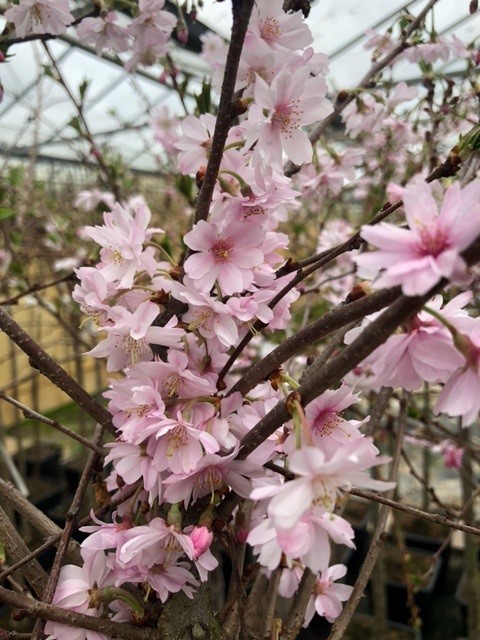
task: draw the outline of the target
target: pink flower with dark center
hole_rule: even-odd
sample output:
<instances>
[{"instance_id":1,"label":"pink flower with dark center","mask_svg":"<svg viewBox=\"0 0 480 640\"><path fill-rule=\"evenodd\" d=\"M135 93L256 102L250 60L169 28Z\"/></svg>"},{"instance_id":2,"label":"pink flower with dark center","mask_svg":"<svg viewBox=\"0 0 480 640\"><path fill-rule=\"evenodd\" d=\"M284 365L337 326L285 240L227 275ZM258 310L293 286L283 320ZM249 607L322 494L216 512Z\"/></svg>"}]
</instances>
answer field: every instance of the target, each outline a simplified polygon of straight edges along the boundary
<instances>
[{"instance_id":1,"label":"pink flower with dark center","mask_svg":"<svg viewBox=\"0 0 480 640\"><path fill-rule=\"evenodd\" d=\"M343 577L346 573L347 569L345 565L341 564L337 564L329 567L323 571L317 580L314 589L314 593L311 597L307 606L305 614L305 620L303 626L306 627L313 617L315 611L321 616L326 618L328 622L333 622L340 614L342 610L342 602L348 600L353 589L352 585L334 584L335 581Z\"/></svg>"},{"instance_id":2,"label":"pink flower with dark center","mask_svg":"<svg viewBox=\"0 0 480 640\"><path fill-rule=\"evenodd\" d=\"M362 237L380 250L355 256L354 260L359 268L360 276L370 277L382 269L384 270L375 282L377 288L401 285L404 294L411 296L424 294L444 277L458 284L465 284L469 279L468 269L460 254L480 232L480 182L473 182L462 189L457 182L447 189L439 212L432 194L432 187L424 182L420 181L406 186L403 195L404 207L409 229L399 228L387 223L381 223L375 226L363 226L361 233Z\"/></svg>"},{"instance_id":3,"label":"pink flower with dark center","mask_svg":"<svg viewBox=\"0 0 480 640\"><path fill-rule=\"evenodd\" d=\"M269 0L269 2L260 2L254 5L252 15L249 26L249 31L273 48L284 47L291 50L303 49L312 43L313 39L309 28L305 22L301 12L287 13L283 10L283 0Z\"/></svg>"},{"instance_id":4,"label":"pink flower with dark center","mask_svg":"<svg viewBox=\"0 0 480 640\"><path fill-rule=\"evenodd\" d=\"M312 146L307 136L299 127L321 120L331 113L333 106L325 97L327 89L324 79L320 77L312 78L307 69L301 68L293 72L287 69L280 71L274 79L270 87L258 76L255 85L255 102L249 112L246 146L250 147L257 141L252 158L255 164L271 165L281 167L283 161L282 150L292 162L298 165L312 161ZM269 116L263 115L265 110Z\"/></svg>"},{"instance_id":5,"label":"pink flower with dark center","mask_svg":"<svg viewBox=\"0 0 480 640\"><path fill-rule=\"evenodd\" d=\"M183 501L187 509L191 499L194 503L198 498L211 494L219 490L225 490L229 487L240 496L248 498L251 491L251 482L249 478L263 474L262 468L244 460L233 460L238 453L238 448L232 453L223 457L216 454L210 454L203 457L198 464L195 470L189 473L169 477L164 483L166 487L164 494L165 500L171 503Z\"/></svg>"},{"instance_id":6,"label":"pink flower with dark center","mask_svg":"<svg viewBox=\"0 0 480 640\"><path fill-rule=\"evenodd\" d=\"M247 288L252 284L254 277L253 267L261 265L264 259L264 253L259 249L266 235L260 226L252 223L230 223L221 230L216 224L200 221L185 235L184 240L187 246L197 252L189 257L185 264L185 272L191 279L197 289L203 292L209 292L217 281L223 293L229 295L240 292Z\"/></svg>"},{"instance_id":7,"label":"pink flower with dark center","mask_svg":"<svg viewBox=\"0 0 480 640\"><path fill-rule=\"evenodd\" d=\"M20 0L19 4L13 6L4 12L4 16L6 20L14 23L16 36L22 38L29 34L40 34L47 33L55 35L59 35L65 32L68 25L72 23L74 18L69 9L69 4L67 0Z\"/></svg>"}]
</instances>

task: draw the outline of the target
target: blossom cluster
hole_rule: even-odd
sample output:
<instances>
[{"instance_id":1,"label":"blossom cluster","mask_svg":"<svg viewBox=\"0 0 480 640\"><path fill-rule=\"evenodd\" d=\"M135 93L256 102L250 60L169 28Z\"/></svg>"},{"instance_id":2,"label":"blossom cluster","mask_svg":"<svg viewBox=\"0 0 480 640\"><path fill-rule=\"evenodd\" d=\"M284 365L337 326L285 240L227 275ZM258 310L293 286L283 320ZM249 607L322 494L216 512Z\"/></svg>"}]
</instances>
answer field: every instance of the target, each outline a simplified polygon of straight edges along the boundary
<instances>
[{"instance_id":1,"label":"blossom cluster","mask_svg":"<svg viewBox=\"0 0 480 640\"><path fill-rule=\"evenodd\" d=\"M73 297L104 337L89 354L107 359L107 370L124 374L113 379L106 395L118 435L104 461L113 467L107 485L113 491L139 487L133 498L117 510L112 524L97 522L82 546L83 568L64 567L54 602L95 615L107 614L117 621L139 615L133 594L125 595L122 585L135 585L141 595L152 593L164 603L169 594L182 590L189 596L218 564L211 550L213 512L229 492L257 502L251 522L235 534L252 545L265 572L283 566L281 593L288 595L294 590L306 566L319 575L307 612L306 623L316 611L333 621L351 588L333 583L345 573L343 566L330 566L330 540L353 547L353 531L347 521L334 513L342 490L354 486L387 489L394 485L371 479L368 470L384 461L370 438L362 436L360 422L343 420L340 413L358 399L347 386L325 394L306 408L304 434L293 419L244 459L240 442L279 401L295 381L284 381L277 387L263 382L246 397L229 392L236 377L223 371L229 352L258 320L272 330L286 328L298 290L292 289L273 308L270 302L288 283L293 275L276 277L288 239L277 227L296 206L299 193L281 170L286 157L298 163L311 161L312 147L301 126L323 119L333 108L325 96L327 59L310 48L311 34L300 13L284 14L281 0L254 9L241 62L240 85L252 99L245 117L229 131L208 220L201 220L183 237L188 250L182 279L178 279L178 267L161 253L162 229L150 227L151 213L140 197L124 203L111 203L107 193L83 193L77 204L88 209L102 201L110 207L103 224L86 228L83 234L101 246L98 265L79 268ZM216 117L207 114L183 118L178 138L164 138L181 173L200 173L207 164ZM286 459L294 481L264 467L268 461L283 465ZM176 300L180 312L163 320L169 301ZM47 630L53 637L61 637L61 629L52 622ZM291 511L292 494L303 496Z\"/></svg>"},{"instance_id":2,"label":"blossom cluster","mask_svg":"<svg viewBox=\"0 0 480 640\"><path fill-rule=\"evenodd\" d=\"M121 24L119 17L115 11L102 10L97 17L85 17L79 21L76 30L78 38L85 44L93 45L97 53L101 54L106 49L118 53L128 51L132 54L125 66L127 70L134 70L138 64L146 66L153 65L160 57L165 55L172 30L176 27L178 20L176 16L168 11L164 10L165 0L138 0L138 14L127 24ZM4 14L7 21L15 26L15 35L20 38L33 34L41 34L62 35L74 21L69 5L68 0L21 0L18 4L11 7Z\"/></svg>"},{"instance_id":3,"label":"blossom cluster","mask_svg":"<svg viewBox=\"0 0 480 640\"><path fill-rule=\"evenodd\" d=\"M181 265L165 249L163 229L151 226L152 214L141 196L117 203L109 192L81 192L76 204L85 211L105 203L104 223L84 228L83 235L100 247L98 264L78 268L74 299L102 337L89 355L106 359L107 370L115 374L105 395L117 435L105 458L108 490L129 496L113 514L113 523L95 521L82 545L83 567L63 566L53 603L65 608L118 621L145 621L153 599L165 603L170 595L182 591L189 597L219 564L214 552L216 510L233 494L255 503L249 522L234 511L235 524L223 523L224 531L234 542L250 544L265 575L281 569L280 595L292 597L307 567L317 576L303 622L307 625L315 612L333 622L352 588L335 582L347 573L344 565L330 565L332 542L354 548L354 529L337 511L344 492L355 486L384 492L396 486L369 471L388 461L362 429L369 420L354 420L350 411L360 400L359 390L388 386L416 390L425 382L444 385L434 410L472 422L480 409L478 386L480 335L478 322L465 311L470 294L461 294L444 304L439 295L346 377L338 388L328 390L303 408L299 402L289 403L291 418L248 455L241 449L245 439L275 406L299 386L283 369L244 396L231 390L237 379L230 362L231 351L259 323L269 332L287 328L299 289L287 287L295 274L279 275L289 239L278 227L298 207L300 194L320 205L327 196L335 197L356 178L369 149L313 148L304 127L325 119L334 109L327 96L328 59L311 48L312 35L300 12L283 13L283 0L255 4L239 65L236 90L242 92L243 114L229 130L208 216L197 221L183 238L186 251ZM338 267L338 286L330 298L338 303L353 283L353 266L376 286L400 285L406 295L425 294L444 278L464 285L471 274L461 253L480 230L479 185L453 186L435 198L431 187L417 177L396 192L402 198L408 228L385 224L362 227L362 238L379 250L350 253ZM106 47L122 52L133 46L129 69L163 56L176 19L163 9L163 0L140 0L138 16L126 27L118 27L112 13L82 20L78 35L101 51ZM163 108L152 114L154 133L178 172L196 177L200 187L210 155L217 120L211 112L172 120ZM413 98L413 91L402 82L384 99L367 95L354 101L343 113L347 131L353 138L395 122L396 106ZM73 22L63 0L34 3L24 0L5 14L19 32L58 33ZM204 57L212 63L217 84L224 70L225 43L206 38ZM320 251L351 232L348 222L329 223L318 247ZM49 622L46 629L52 639L68 637L62 624ZM283 175L285 160L304 166L294 180ZM81 630L75 638L99 640L98 634ZM393 127L399 138L411 132ZM457 465L458 452L446 452ZM361 327L346 335L352 341Z\"/></svg>"}]
</instances>

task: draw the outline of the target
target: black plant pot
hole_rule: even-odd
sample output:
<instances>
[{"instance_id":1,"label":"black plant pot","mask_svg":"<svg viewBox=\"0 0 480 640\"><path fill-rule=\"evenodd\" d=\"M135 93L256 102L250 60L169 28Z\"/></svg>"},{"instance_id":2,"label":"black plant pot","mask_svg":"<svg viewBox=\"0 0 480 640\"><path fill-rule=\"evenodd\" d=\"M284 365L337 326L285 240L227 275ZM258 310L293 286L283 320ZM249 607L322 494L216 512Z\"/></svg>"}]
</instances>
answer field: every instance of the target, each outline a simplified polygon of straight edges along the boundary
<instances>
[{"instance_id":1,"label":"black plant pot","mask_svg":"<svg viewBox=\"0 0 480 640\"><path fill-rule=\"evenodd\" d=\"M59 479L55 479L48 477L42 477L38 478L30 478L27 484L30 491L29 500L39 509L44 512L56 505L61 501L65 494L66 490L66 485L64 481Z\"/></svg>"},{"instance_id":2,"label":"black plant pot","mask_svg":"<svg viewBox=\"0 0 480 640\"><path fill-rule=\"evenodd\" d=\"M61 476L60 462L62 449L56 445L52 444L39 444L28 448L23 452L23 456L26 466L26 473L27 477L38 476L57 478ZM18 466L21 455L17 454L13 457Z\"/></svg>"},{"instance_id":3,"label":"black plant pot","mask_svg":"<svg viewBox=\"0 0 480 640\"><path fill-rule=\"evenodd\" d=\"M433 555L441 548L445 541L444 539L412 533L405 533L405 542L407 546L416 549L425 550ZM435 593L437 594L441 592L445 583L445 579L448 567L451 551L451 544L450 541L445 546L440 554L441 562L438 573L438 578L435 585Z\"/></svg>"},{"instance_id":4,"label":"black plant pot","mask_svg":"<svg viewBox=\"0 0 480 640\"><path fill-rule=\"evenodd\" d=\"M465 571L461 576L460 580L457 586L455 593L455 599L460 609L462 621L462 635L467 636L468 609L468 603L466 598L465 589L467 578Z\"/></svg>"},{"instance_id":5,"label":"black plant pot","mask_svg":"<svg viewBox=\"0 0 480 640\"><path fill-rule=\"evenodd\" d=\"M411 615L410 610L407 604L407 587L404 583L388 578L386 586L387 593L388 613L389 620L393 622L405 625L409 624ZM415 602L419 609L422 621L428 620L431 615L436 593L439 591L437 585L443 562L443 558L441 556L434 567L431 575L428 584L417 589L415 593ZM406 550L418 554L431 555L423 549L415 548L409 545ZM385 547L388 551L389 544Z\"/></svg>"}]
</instances>

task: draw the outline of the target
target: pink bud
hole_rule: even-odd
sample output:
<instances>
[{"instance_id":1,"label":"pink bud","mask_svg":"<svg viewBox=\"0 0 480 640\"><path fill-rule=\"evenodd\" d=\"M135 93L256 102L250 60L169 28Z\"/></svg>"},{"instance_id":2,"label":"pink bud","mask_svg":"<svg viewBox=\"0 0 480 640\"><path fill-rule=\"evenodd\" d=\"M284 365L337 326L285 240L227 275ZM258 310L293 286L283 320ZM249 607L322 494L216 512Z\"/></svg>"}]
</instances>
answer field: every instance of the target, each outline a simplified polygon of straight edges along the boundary
<instances>
[{"instance_id":1,"label":"pink bud","mask_svg":"<svg viewBox=\"0 0 480 640\"><path fill-rule=\"evenodd\" d=\"M1 50L0 53L0 63L4 62L5 60L5 56L3 52Z\"/></svg>"},{"instance_id":2,"label":"pink bud","mask_svg":"<svg viewBox=\"0 0 480 640\"><path fill-rule=\"evenodd\" d=\"M247 539L249 533L247 529L241 528L236 531L236 541L241 544L242 544L246 543Z\"/></svg>"},{"instance_id":3,"label":"pink bud","mask_svg":"<svg viewBox=\"0 0 480 640\"><path fill-rule=\"evenodd\" d=\"M201 526L197 527L194 527L190 533L190 537L193 543L194 547L194 556L196 560L207 551L211 545L213 540L213 533L205 526Z\"/></svg>"},{"instance_id":4,"label":"pink bud","mask_svg":"<svg viewBox=\"0 0 480 640\"><path fill-rule=\"evenodd\" d=\"M186 45L188 41L189 34L188 29L184 26L180 26L179 28L178 26L176 33L178 40L182 45Z\"/></svg>"},{"instance_id":5,"label":"pink bud","mask_svg":"<svg viewBox=\"0 0 480 640\"><path fill-rule=\"evenodd\" d=\"M159 83L164 84L166 84L167 80L169 76L164 70L160 75L158 79Z\"/></svg>"}]
</instances>

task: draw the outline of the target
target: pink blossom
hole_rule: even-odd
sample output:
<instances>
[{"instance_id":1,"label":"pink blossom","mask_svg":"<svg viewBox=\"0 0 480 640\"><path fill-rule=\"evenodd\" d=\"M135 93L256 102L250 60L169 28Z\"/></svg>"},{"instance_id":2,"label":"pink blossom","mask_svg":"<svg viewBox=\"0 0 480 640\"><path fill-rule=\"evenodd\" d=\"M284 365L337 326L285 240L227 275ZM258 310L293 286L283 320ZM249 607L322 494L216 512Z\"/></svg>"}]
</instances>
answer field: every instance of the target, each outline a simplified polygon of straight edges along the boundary
<instances>
[{"instance_id":1,"label":"pink blossom","mask_svg":"<svg viewBox=\"0 0 480 640\"><path fill-rule=\"evenodd\" d=\"M463 367L457 369L446 382L433 409L436 414L445 413L453 417L461 415L463 427L468 426L476 420L480 411L480 328L477 323L473 331L465 339L465 351L468 351L468 356Z\"/></svg>"},{"instance_id":2,"label":"pink blossom","mask_svg":"<svg viewBox=\"0 0 480 640\"><path fill-rule=\"evenodd\" d=\"M154 457L154 463L161 472L167 469L176 474L187 474L196 469L205 452L208 454L215 453L220 449L219 445L215 439L210 433L195 428L192 423L186 420L179 410L176 419L165 417L156 425L156 432L155 436L158 441Z\"/></svg>"},{"instance_id":3,"label":"pink blossom","mask_svg":"<svg viewBox=\"0 0 480 640\"><path fill-rule=\"evenodd\" d=\"M447 440L441 444L441 451L443 458L444 463L447 468L458 469L462 468L462 463L464 451L463 447L457 447L452 443Z\"/></svg>"},{"instance_id":4,"label":"pink blossom","mask_svg":"<svg viewBox=\"0 0 480 640\"><path fill-rule=\"evenodd\" d=\"M205 553L210 547L213 541L213 533L205 526L196 526L188 533L191 539L194 547L194 558L197 559Z\"/></svg>"},{"instance_id":5,"label":"pink blossom","mask_svg":"<svg viewBox=\"0 0 480 640\"><path fill-rule=\"evenodd\" d=\"M90 601L91 590L112 585L114 580L112 572L107 569L105 555L101 553L87 558L82 567L71 565L66 565L61 568L59 579L52 603L60 608L100 618L101 611L91 606ZM68 626L57 622L47 621L45 631L49 639L64 640L108 640L106 635L97 632Z\"/></svg>"},{"instance_id":6,"label":"pink blossom","mask_svg":"<svg viewBox=\"0 0 480 640\"><path fill-rule=\"evenodd\" d=\"M153 322L159 314L159 308L154 302L146 301L138 305L137 309L132 313L123 307L116 306L111 310L114 315L114 325L103 327L110 334L88 353L95 357L107 357L107 371L116 371L130 364L134 364L139 361L153 359L153 354L150 344L154 344L180 348L180 341L184 334L184 330L176 327L178 321L174 315L164 327L151 326Z\"/></svg>"},{"instance_id":7,"label":"pink blossom","mask_svg":"<svg viewBox=\"0 0 480 640\"><path fill-rule=\"evenodd\" d=\"M126 541L118 551L117 558L122 565L142 565L150 568L157 564L170 564L184 554L191 560L194 556L194 544L188 535L176 531L173 525L169 526L162 518L153 518L148 525L134 527L128 530L125 535Z\"/></svg>"},{"instance_id":8,"label":"pink blossom","mask_svg":"<svg viewBox=\"0 0 480 640\"><path fill-rule=\"evenodd\" d=\"M209 292L217 281L224 294L229 295L242 291L250 286L254 277L253 268L263 262L264 255L259 248L264 238L264 233L258 225L251 223L230 223L222 231L213 223L200 221L185 235L184 240L187 245L197 253L191 255L185 263L185 271L192 280L196 288L203 292Z\"/></svg>"},{"instance_id":9,"label":"pink blossom","mask_svg":"<svg viewBox=\"0 0 480 640\"><path fill-rule=\"evenodd\" d=\"M307 70L300 68L292 73L289 69L280 71L274 79L270 87L261 78L257 77L254 93L254 103L249 112L246 146L250 146L257 142L253 156L254 162L281 168L283 161L282 150L292 162L298 165L312 161L312 147L308 137L299 127L321 120L330 114L333 107L329 100L325 98L327 87L322 77L310 78ZM269 113L266 119L263 109Z\"/></svg>"},{"instance_id":10,"label":"pink blossom","mask_svg":"<svg viewBox=\"0 0 480 640\"><path fill-rule=\"evenodd\" d=\"M305 620L303 626L306 627L313 617L315 611L321 616L326 618L329 622L333 622L340 614L342 610L342 602L348 600L353 589L351 586L340 584L334 584L335 581L343 577L346 573L347 569L344 564L333 565L322 571L321 575L317 580L314 589L314 593L311 597L307 606L305 614Z\"/></svg>"},{"instance_id":11,"label":"pink blossom","mask_svg":"<svg viewBox=\"0 0 480 640\"><path fill-rule=\"evenodd\" d=\"M268 512L278 526L289 528L295 525L305 512L315 504L321 504L329 513L334 510L340 488L355 486L382 491L393 488L396 484L372 479L365 470L382 463L384 459L375 456L376 449L372 445L372 439L365 437L352 440L338 446L334 454L329 459L318 449L311 447L304 447L292 453L289 457L289 469L299 477L284 484L281 489L272 499L268 508Z\"/></svg>"},{"instance_id":12,"label":"pink blossom","mask_svg":"<svg viewBox=\"0 0 480 640\"><path fill-rule=\"evenodd\" d=\"M338 446L348 441L364 437L359 431L360 422L350 422L341 417L340 412L358 401L358 396L353 395L349 387L345 386L337 390L329 390L307 405L305 412L310 429L313 444L319 448L327 457L331 457L335 452Z\"/></svg>"},{"instance_id":13,"label":"pink blossom","mask_svg":"<svg viewBox=\"0 0 480 640\"><path fill-rule=\"evenodd\" d=\"M209 295L209 294L190 290L194 287L190 287L179 291L178 296L189 302L189 310L184 314L183 318L184 322L188 323L190 330L197 329L201 335L210 340L217 338L223 346L229 347L237 343L238 339L238 330L234 318L234 314L229 306Z\"/></svg>"},{"instance_id":14,"label":"pink blossom","mask_svg":"<svg viewBox=\"0 0 480 640\"><path fill-rule=\"evenodd\" d=\"M162 395L170 399L178 397L183 398L193 398L197 396L209 395L216 389L212 382L190 371L189 358L187 354L177 350L169 350L167 356L167 362L159 361L142 364L139 370L139 375L144 374L150 377L155 383L158 389ZM134 370L130 370L130 374L134 374Z\"/></svg>"},{"instance_id":15,"label":"pink blossom","mask_svg":"<svg viewBox=\"0 0 480 640\"><path fill-rule=\"evenodd\" d=\"M203 457L198 464L195 470L189 473L172 476L166 479L164 497L168 502L173 503L183 501L186 509L191 501L196 502L197 499L210 494L213 495L215 491L224 490L230 487L234 492L243 497L249 497L251 490L251 483L249 477L262 475L261 468L247 461L234 459L238 453L237 449L232 453L223 457L216 454L210 454Z\"/></svg>"},{"instance_id":16,"label":"pink blossom","mask_svg":"<svg viewBox=\"0 0 480 640\"><path fill-rule=\"evenodd\" d=\"M12 22L15 26L15 32L17 37L22 38L30 34L39 34L48 33L54 35L59 35L65 32L68 25L72 23L74 18L69 9L69 5L67 0L20 0L19 4L13 6L5 11L4 15L7 21Z\"/></svg>"},{"instance_id":17,"label":"pink blossom","mask_svg":"<svg viewBox=\"0 0 480 640\"><path fill-rule=\"evenodd\" d=\"M160 229L147 229L151 218L151 213L145 205L141 203L135 206L133 215L117 203L111 211L104 214L105 226L85 227L86 234L103 247L100 253L101 261L98 267L107 281L119 281L118 286L129 289L132 285L136 272L144 270L152 277L157 267L157 263L154 257L155 251L153 247L143 248L143 244L148 241L153 233L161 231Z\"/></svg>"},{"instance_id":18,"label":"pink blossom","mask_svg":"<svg viewBox=\"0 0 480 640\"><path fill-rule=\"evenodd\" d=\"M293 13L285 13L283 9L283 0L269 0L268 4L264 2L255 5L252 14L249 26L249 30L258 38L262 40L271 47L275 49L282 47L293 50L302 49L312 43L313 39L310 30L304 20L301 12L297 11Z\"/></svg>"},{"instance_id":19,"label":"pink blossom","mask_svg":"<svg viewBox=\"0 0 480 640\"><path fill-rule=\"evenodd\" d=\"M168 106L160 106L152 110L151 117L149 122L154 132L154 138L161 143L169 155L176 155L176 144L180 138L180 123L178 118L170 112Z\"/></svg>"},{"instance_id":20,"label":"pink blossom","mask_svg":"<svg viewBox=\"0 0 480 640\"><path fill-rule=\"evenodd\" d=\"M117 21L117 16L115 12L111 11L105 15L94 18L93 17L83 19L77 29L77 33L80 40L94 46L98 55L106 48L111 49L117 52L122 52L127 50L128 46L128 35L125 29L115 24Z\"/></svg>"},{"instance_id":21,"label":"pink blossom","mask_svg":"<svg viewBox=\"0 0 480 640\"><path fill-rule=\"evenodd\" d=\"M363 226L361 233L362 237L380 250L358 255L354 259L360 269L360 274L372 274L383 268L383 272L375 282L375 287L386 287L401 285L405 295L411 296L424 294L444 277L456 283L466 283L469 278L466 264L460 254L480 232L480 182L474 182L462 188L456 183L447 189L440 212L433 197L431 186L420 181L406 186L403 196L405 212L409 229L398 228L388 223L381 223L375 226Z\"/></svg>"}]
</instances>

